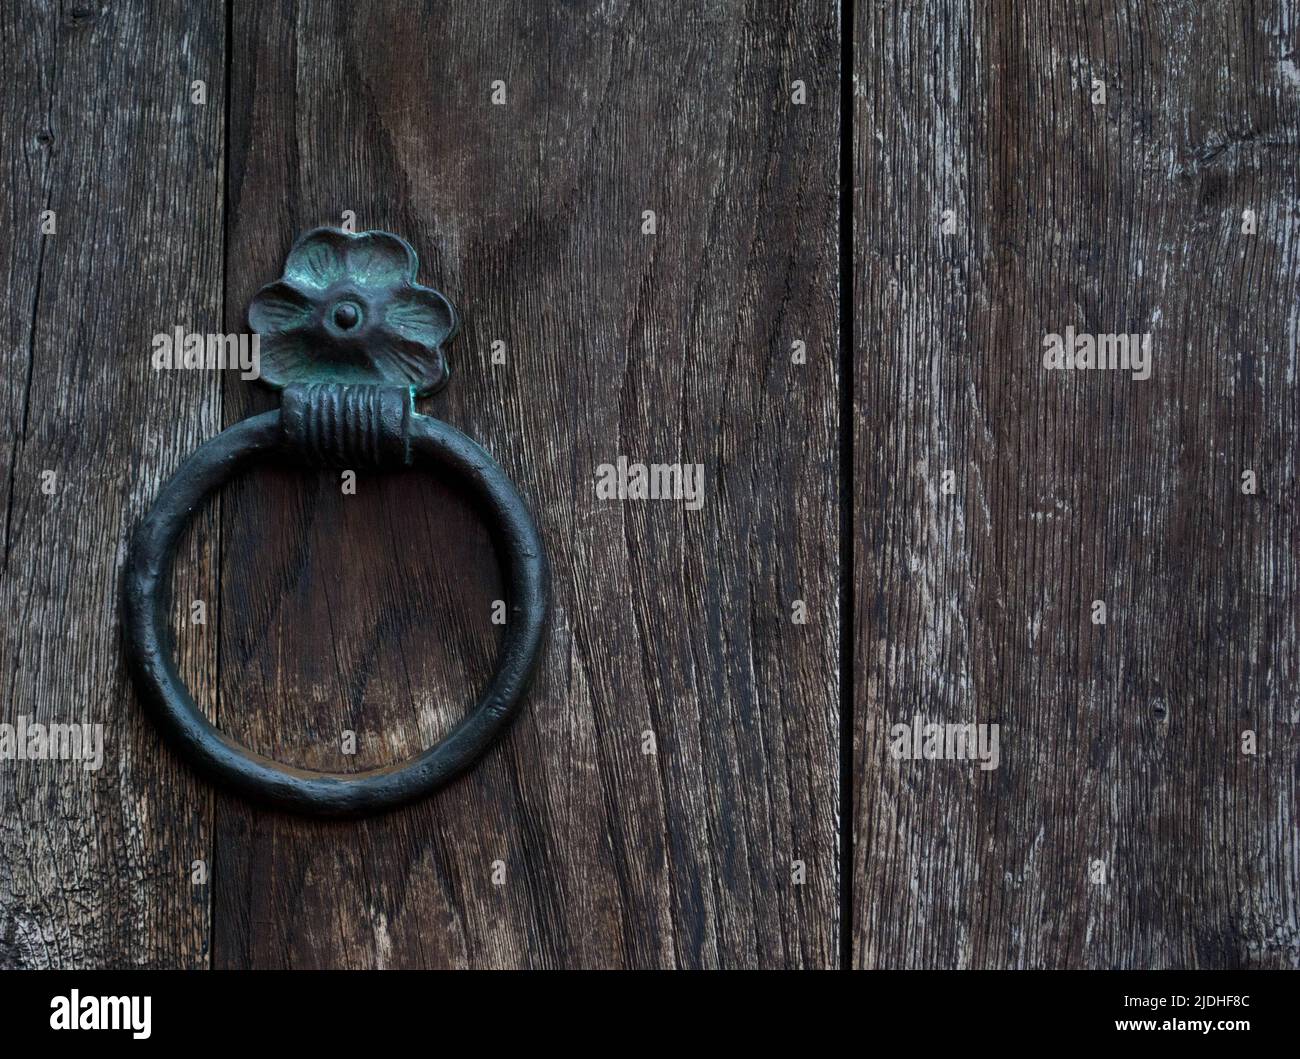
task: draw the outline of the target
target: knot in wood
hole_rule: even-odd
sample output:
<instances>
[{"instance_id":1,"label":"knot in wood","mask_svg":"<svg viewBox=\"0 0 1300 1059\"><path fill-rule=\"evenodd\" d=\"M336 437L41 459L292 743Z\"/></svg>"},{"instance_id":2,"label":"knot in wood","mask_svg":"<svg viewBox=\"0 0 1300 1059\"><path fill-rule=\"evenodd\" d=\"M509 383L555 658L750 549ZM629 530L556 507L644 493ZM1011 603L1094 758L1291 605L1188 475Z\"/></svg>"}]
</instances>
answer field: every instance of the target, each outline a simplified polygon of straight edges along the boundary
<instances>
[{"instance_id":1,"label":"knot in wood","mask_svg":"<svg viewBox=\"0 0 1300 1059\"><path fill-rule=\"evenodd\" d=\"M387 386L331 383L313 383L289 386L284 391L281 409L281 431L285 446L311 464L330 467L377 467L410 464L409 424L413 398L409 388Z\"/></svg>"}]
</instances>

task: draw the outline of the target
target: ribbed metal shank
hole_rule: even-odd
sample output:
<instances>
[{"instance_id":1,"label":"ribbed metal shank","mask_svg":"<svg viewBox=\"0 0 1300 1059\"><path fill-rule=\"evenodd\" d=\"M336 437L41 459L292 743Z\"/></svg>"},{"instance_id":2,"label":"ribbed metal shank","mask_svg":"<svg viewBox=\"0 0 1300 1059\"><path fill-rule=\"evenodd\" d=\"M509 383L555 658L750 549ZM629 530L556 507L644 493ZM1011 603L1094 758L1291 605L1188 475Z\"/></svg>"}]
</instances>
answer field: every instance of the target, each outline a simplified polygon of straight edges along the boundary
<instances>
[{"instance_id":1,"label":"ribbed metal shank","mask_svg":"<svg viewBox=\"0 0 1300 1059\"><path fill-rule=\"evenodd\" d=\"M403 465L410 463L409 423L413 398L410 388L332 383L313 383L286 387L283 398L281 424L284 444L311 464L346 468Z\"/></svg>"}]
</instances>

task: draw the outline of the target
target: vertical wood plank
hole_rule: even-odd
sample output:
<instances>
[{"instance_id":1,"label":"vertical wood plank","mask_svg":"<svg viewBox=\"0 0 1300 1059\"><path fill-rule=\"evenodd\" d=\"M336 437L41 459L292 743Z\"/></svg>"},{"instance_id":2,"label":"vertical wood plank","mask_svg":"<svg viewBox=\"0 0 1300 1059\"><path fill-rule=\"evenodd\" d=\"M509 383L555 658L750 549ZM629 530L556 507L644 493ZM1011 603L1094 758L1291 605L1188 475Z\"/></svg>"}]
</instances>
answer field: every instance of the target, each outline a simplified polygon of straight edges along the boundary
<instances>
[{"instance_id":1,"label":"vertical wood plank","mask_svg":"<svg viewBox=\"0 0 1300 1059\"><path fill-rule=\"evenodd\" d=\"M301 230L355 211L359 226L403 233L422 254L422 276L463 309L465 328L448 350L455 377L431 409L486 445L531 501L550 552L555 596L549 649L522 718L471 775L428 802L365 823L323 824L219 802L214 930L218 966L829 966L837 959L836 173L838 39L833 6L796 3L704 3L668 10L631 3L558 5L297 3L257 5L234 21L227 321L235 322ZM357 768L410 755L447 730L490 674L496 637L488 612L501 587L484 533L461 501L426 474L367 480L345 498L335 477L267 469L227 492L223 510L221 725L260 750L312 767ZM595 469L618 459L704 464L705 505L596 501ZM228 384L227 421L274 402ZM362 736L354 758L340 753L342 729ZM643 210L655 210L658 234L642 235ZM506 364L491 364L493 341L505 341ZM505 82L506 104L491 103L492 81ZM806 343L807 364L790 362L795 340ZM792 623L794 601L806 601L807 624ZM807 103L792 103L793 81L805 81Z\"/></svg>"},{"instance_id":2,"label":"vertical wood plank","mask_svg":"<svg viewBox=\"0 0 1300 1059\"><path fill-rule=\"evenodd\" d=\"M1297 288L1296 155L1300 126L1292 3L987 5L934 2L916 5L858 4L856 40L856 370L857 616L855 962L864 967L1267 967L1300 965L1295 734L1297 690ZM896 761L886 749L891 724L926 720L1001 724L1001 766L993 772L944 761ZM1113 371L1044 371L1043 336L1070 326L1093 333L1153 333L1154 372L1147 382ZM1093 600L1107 603L1106 625L1092 624ZM1241 234L1245 209L1258 216L1257 234ZM1242 494L1245 470L1257 474L1258 493ZM1242 753L1244 732L1256 733L1258 753ZM942 234L942 210L956 215L955 233ZM1106 85L1106 102L1092 102L1094 77Z\"/></svg>"},{"instance_id":3,"label":"vertical wood plank","mask_svg":"<svg viewBox=\"0 0 1300 1059\"><path fill-rule=\"evenodd\" d=\"M211 796L165 751L128 690L117 628L118 573L130 531L185 453L218 429L219 382L210 371L153 371L151 337L181 324L190 331L215 331L220 317L222 85L224 68L224 14L217 3L69 7L38 2L0 7L0 157L7 237L0 246L4 438L0 446L4 569L0 581L0 723L103 725L103 759L98 771L72 760L0 760L0 968L201 967L207 963L208 888L191 884L191 864L209 854ZM213 519L200 519L178 563L177 600L214 599ZM200 689L214 679L214 640L193 639L179 657L183 672ZM191 83L206 81L208 105L191 104ZM44 210L54 211L55 232L40 234Z\"/></svg>"}]
</instances>

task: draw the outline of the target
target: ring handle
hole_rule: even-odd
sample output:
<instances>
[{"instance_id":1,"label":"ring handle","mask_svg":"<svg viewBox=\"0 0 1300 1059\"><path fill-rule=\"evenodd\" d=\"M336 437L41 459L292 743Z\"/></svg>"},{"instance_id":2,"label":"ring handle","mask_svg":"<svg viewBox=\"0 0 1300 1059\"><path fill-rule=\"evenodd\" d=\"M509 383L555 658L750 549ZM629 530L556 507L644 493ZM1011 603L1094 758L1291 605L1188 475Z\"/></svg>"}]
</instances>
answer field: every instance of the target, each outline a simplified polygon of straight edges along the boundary
<instances>
[{"instance_id":1,"label":"ring handle","mask_svg":"<svg viewBox=\"0 0 1300 1059\"><path fill-rule=\"evenodd\" d=\"M177 751L205 776L245 796L289 811L331 817L356 816L390 809L432 793L467 770L515 717L541 651L548 604L549 574L542 542L525 504L503 471L483 448L449 424L414 411L418 382L396 385L383 364L374 374L341 382L329 363L330 343L318 341L315 365L280 375L285 394L281 408L240 421L197 448L165 486L135 534L126 565L123 598L124 642L128 666L143 706ZM503 574L509 614L495 674L472 711L439 743L406 762L352 773L324 772L293 767L254 752L224 734L205 717L179 675L172 654L168 596L176 544L188 520L206 496L258 460L275 453L316 465L377 468L422 466L447 471L471 496L486 521ZM314 319L356 327L370 313L384 314L384 304L344 276L322 289ZM356 371L355 347L333 348ZM330 233L359 241L384 233ZM445 380L445 365L422 376ZM373 266L375 245L372 240L363 257ZM454 330L454 323L439 336L437 345ZM328 268L316 254L313 267Z\"/></svg>"}]
</instances>

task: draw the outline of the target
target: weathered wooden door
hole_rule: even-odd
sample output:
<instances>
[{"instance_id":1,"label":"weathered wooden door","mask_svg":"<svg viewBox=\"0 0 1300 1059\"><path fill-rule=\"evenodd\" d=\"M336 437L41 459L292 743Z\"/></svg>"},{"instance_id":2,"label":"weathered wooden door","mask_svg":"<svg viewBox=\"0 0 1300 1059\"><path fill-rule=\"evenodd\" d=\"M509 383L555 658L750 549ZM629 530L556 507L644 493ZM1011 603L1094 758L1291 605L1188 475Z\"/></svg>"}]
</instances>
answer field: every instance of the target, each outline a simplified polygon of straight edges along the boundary
<instances>
[{"instance_id":1,"label":"weathered wooden door","mask_svg":"<svg viewBox=\"0 0 1300 1059\"><path fill-rule=\"evenodd\" d=\"M860 2L845 11L821 0L559 2L0 3L4 444L0 446L0 967L1250 967L1300 964L1296 822L1297 580L1296 179L1300 115L1294 4ZM195 778L139 709L119 644L119 580L131 530L196 445L279 399L229 371L156 369L155 335L243 333L247 306L300 233L319 224L400 232L463 314L450 388L423 405L488 448L528 499L551 557L550 640L521 716L471 773L429 800L359 822L317 822L260 808ZM180 670L211 718L242 745L307 769L357 770L406 759L450 730L494 670L502 579L479 515L450 484L424 471L356 478L266 463L229 485L194 516L175 571L173 617ZM596 483L619 462L701 468L700 501L603 497ZM1055 370L1046 356L1067 331L1109 344L1136 335L1146 370ZM64 724L103 734L99 760L13 754L18 729ZM996 759L921 754L926 724L1001 733Z\"/></svg>"},{"instance_id":2,"label":"weathered wooden door","mask_svg":"<svg viewBox=\"0 0 1300 1059\"><path fill-rule=\"evenodd\" d=\"M855 33L856 418L856 737L853 952L865 967L1273 967L1299 964L1296 735L1299 518L1295 501L1300 415L1296 370L1298 87L1294 3L857 4ZM999 724L1000 765L987 771L892 757L892 726L922 722ZM1150 335L1148 363L1126 370L1080 368L1045 367L1067 327L1115 346L1110 336Z\"/></svg>"},{"instance_id":3,"label":"weathered wooden door","mask_svg":"<svg viewBox=\"0 0 1300 1059\"><path fill-rule=\"evenodd\" d=\"M0 772L0 962L6 966L367 967L430 966L829 966L837 960L839 894L837 148L840 42L836 9L823 3L493 4L488 3L4 5L5 335L4 717L103 724L105 750L98 772L33 761ZM129 531L195 444L277 399L229 372L152 370L151 335L244 331L247 304L304 229L351 222L404 235L422 254L421 278L451 295L464 316L449 388L428 407L487 446L529 499L550 553L554 595L549 646L521 719L468 777L426 803L359 823L316 823L255 808L195 780L141 715L124 675L117 635L117 579ZM335 475L267 466L234 483L194 520L175 575L176 634L184 675L222 729L252 748L303 767L353 769L399 760L438 740L492 673L499 577L486 534L462 497L429 474L361 478L352 496ZM703 503L598 500L594 475L619 460L703 465Z\"/></svg>"}]
</instances>

